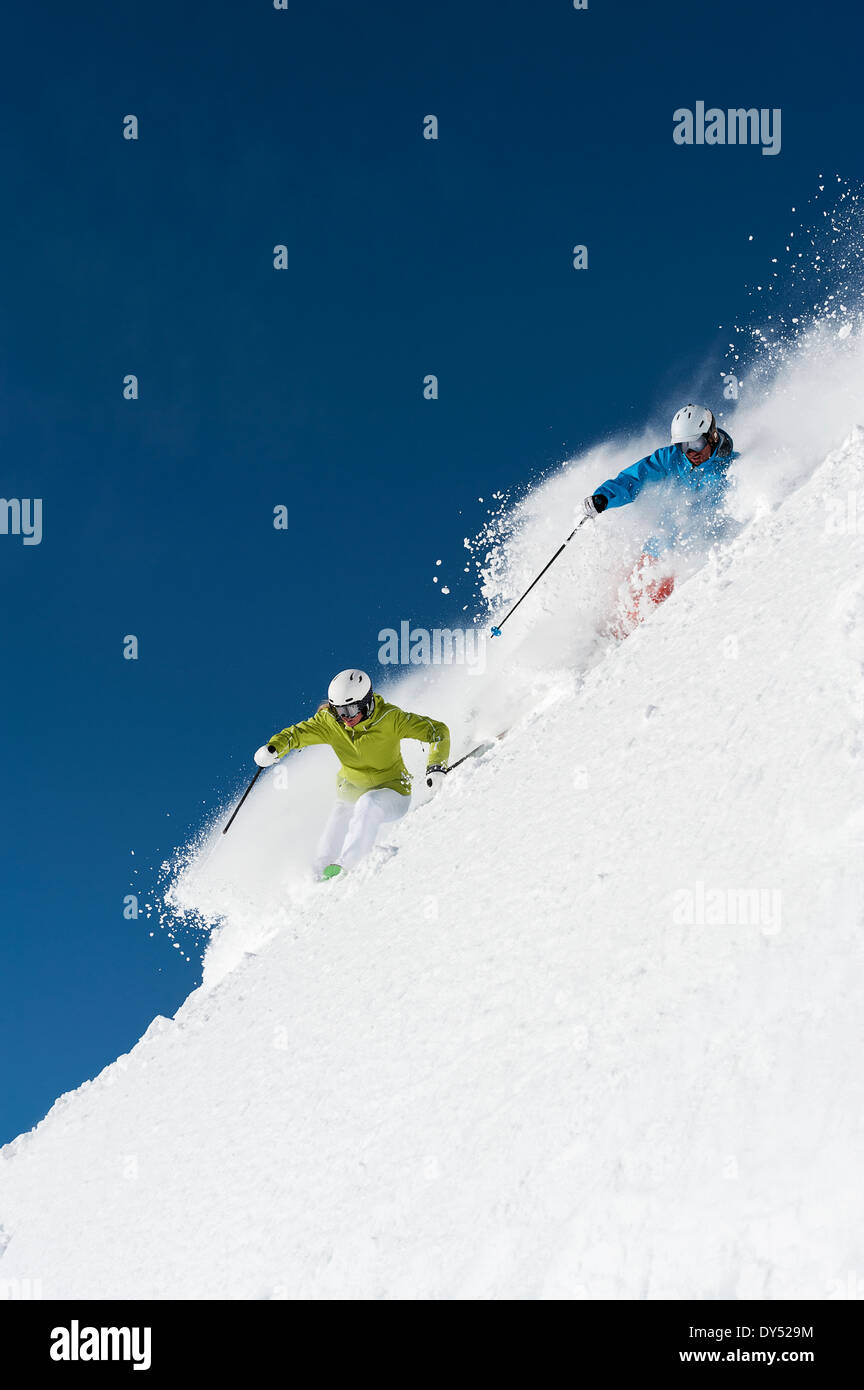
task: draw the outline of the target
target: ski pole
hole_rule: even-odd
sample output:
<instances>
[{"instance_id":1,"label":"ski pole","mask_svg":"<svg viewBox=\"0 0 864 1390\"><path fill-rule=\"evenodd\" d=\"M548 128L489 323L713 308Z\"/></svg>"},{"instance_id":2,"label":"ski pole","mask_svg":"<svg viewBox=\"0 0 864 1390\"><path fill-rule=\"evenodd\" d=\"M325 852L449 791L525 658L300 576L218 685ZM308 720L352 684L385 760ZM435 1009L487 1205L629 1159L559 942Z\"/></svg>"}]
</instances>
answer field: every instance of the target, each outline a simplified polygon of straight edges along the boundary
<instances>
[{"instance_id":1,"label":"ski pole","mask_svg":"<svg viewBox=\"0 0 864 1390\"><path fill-rule=\"evenodd\" d=\"M450 773L467 760L481 752L489 749L494 746L494 741L487 740L465 754L448 766L447 773Z\"/></svg>"},{"instance_id":2,"label":"ski pole","mask_svg":"<svg viewBox=\"0 0 864 1390\"><path fill-rule=\"evenodd\" d=\"M588 518L583 516L552 557L528 587L513 607L505 616L497 626L491 626L491 636L500 636L503 625L515 611L530 591L542 577L562 552L580 527Z\"/></svg>"},{"instance_id":3,"label":"ski pole","mask_svg":"<svg viewBox=\"0 0 864 1390\"><path fill-rule=\"evenodd\" d=\"M250 782L227 823L222 830L222 835L226 834L261 773L264 769L259 767Z\"/></svg>"},{"instance_id":4,"label":"ski pole","mask_svg":"<svg viewBox=\"0 0 864 1390\"><path fill-rule=\"evenodd\" d=\"M467 760L483 752L491 750L504 736L509 730L504 730L493 738L485 740L469 751L454 762L449 764L447 771L448 774Z\"/></svg>"}]
</instances>

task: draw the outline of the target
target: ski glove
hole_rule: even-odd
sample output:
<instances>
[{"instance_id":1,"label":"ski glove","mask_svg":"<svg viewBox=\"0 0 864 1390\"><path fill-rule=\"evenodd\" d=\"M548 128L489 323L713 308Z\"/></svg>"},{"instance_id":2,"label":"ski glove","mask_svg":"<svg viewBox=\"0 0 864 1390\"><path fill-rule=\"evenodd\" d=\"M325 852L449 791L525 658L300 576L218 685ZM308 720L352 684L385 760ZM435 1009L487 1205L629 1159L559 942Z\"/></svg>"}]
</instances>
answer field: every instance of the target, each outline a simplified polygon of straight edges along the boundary
<instances>
[{"instance_id":1,"label":"ski glove","mask_svg":"<svg viewBox=\"0 0 864 1390\"><path fill-rule=\"evenodd\" d=\"M595 518L607 508L608 504L608 500L604 494L598 493L587 497L584 502L584 514L587 518L591 519Z\"/></svg>"},{"instance_id":2,"label":"ski glove","mask_svg":"<svg viewBox=\"0 0 864 1390\"><path fill-rule=\"evenodd\" d=\"M265 745L258 749L254 756L254 760L259 767L264 768L276 763L279 757L278 752L270 745Z\"/></svg>"},{"instance_id":3,"label":"ski glove","mask_svg":"<svg viewBox=\"0 0 864 1390\"><path fill-rule=\"evenodd\" d=\"M425 779L427 788L429 789L430 796L435 796L440 789L447 769L442 765L432 765L426 769Z\"/></svg>"}]
</instances>

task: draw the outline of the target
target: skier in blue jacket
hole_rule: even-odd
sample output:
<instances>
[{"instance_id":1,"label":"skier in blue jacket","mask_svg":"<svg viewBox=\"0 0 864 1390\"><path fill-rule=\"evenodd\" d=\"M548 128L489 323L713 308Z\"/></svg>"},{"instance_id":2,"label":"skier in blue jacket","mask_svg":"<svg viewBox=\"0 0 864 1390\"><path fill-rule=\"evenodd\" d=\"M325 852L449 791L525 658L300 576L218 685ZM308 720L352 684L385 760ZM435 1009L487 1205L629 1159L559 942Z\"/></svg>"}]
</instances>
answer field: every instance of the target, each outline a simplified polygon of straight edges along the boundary
<instances>
[{"instance_id":1,"label":"skier in blue jacket","mask_svg":"<svg viewBox=\"0 0 864 1390\"><path fill-rule=\"evenodd\" d=\"M664 484L666 506L654 535L647 540L629 581L629 591L616 635L626 635L645 615L645 600L654 605L668 597L674 586L674 576L661 572L660 557L675 546L685 547L695 539L720 538L728 522L724 507L730 463L739 456L728 433L719 427L710 409L690 403L678 411L672 419L670 444L658 448L601 485L584 503L585 516L593 519L608 508L617 508L635 500L647 484Z\"/></svg>"}]
</instances>

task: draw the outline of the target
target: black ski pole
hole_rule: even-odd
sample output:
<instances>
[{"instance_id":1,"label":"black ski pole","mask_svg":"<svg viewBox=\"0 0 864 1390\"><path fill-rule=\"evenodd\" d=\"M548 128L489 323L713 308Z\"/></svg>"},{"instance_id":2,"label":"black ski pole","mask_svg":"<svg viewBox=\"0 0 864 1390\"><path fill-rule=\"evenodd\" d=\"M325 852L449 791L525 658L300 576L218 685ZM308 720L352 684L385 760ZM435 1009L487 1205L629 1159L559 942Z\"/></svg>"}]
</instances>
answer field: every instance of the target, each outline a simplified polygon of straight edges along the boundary
<instances>
[{"instance_id":1,"label":"black ski pole","mask_svg":"<svg viewBox=\"0 0 864 1390\"><path fill-rule=\"evenodd\" d=\"M253 787L264 769L259 767L250 782L227 823L222 830L222 835L226 834Z\"/></svg>"},{"instance_id":2,"label":"black ski pole","mask_svg":"<svg viewBox=\"0 0 864 1390\"><path fill-rule=\"evenodd\" d=\"M531 590L559 556L581 526L588 518L583 516L555 553L518 600L497 626L491 626L491 636L500 636L503 625L518 607Z\"/></svg>"}]
</instances>

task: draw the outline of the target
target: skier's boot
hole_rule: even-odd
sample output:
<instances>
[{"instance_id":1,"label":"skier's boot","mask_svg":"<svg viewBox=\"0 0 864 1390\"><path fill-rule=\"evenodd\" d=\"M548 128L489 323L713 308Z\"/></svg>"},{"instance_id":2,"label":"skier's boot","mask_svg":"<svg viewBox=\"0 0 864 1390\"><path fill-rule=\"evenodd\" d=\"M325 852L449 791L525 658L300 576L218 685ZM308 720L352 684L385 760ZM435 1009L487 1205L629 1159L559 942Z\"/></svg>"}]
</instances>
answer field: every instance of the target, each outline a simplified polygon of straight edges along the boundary
<instances>
[{"instance_id":1,"label":"skier's boot","mask_svg":"<svg viewBox=\"0 0 864 1390\"><path fill-rule=\"evenodd\" d=\"M321 878L324 881L334 878L342 872L342 866L338 864L330 864L324 868Z\"/></svg>"}]
</instances>

